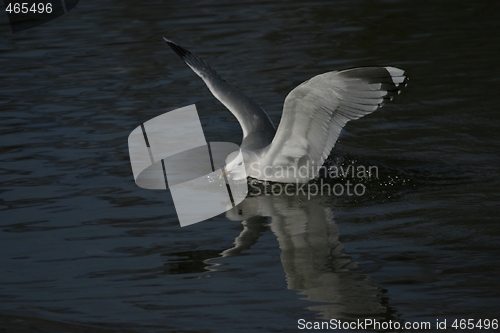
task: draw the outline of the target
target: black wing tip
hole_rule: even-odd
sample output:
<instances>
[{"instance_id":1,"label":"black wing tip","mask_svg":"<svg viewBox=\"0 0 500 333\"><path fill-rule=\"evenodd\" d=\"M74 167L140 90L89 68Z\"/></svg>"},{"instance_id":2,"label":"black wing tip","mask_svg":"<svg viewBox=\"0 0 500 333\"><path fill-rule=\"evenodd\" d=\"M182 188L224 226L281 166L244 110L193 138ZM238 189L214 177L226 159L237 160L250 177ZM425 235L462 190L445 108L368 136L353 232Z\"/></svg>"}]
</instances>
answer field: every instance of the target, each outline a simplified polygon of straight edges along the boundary
<instances>
[{"instance_id":1,"label":"black wing tip","mask_svg":"<svg viewBox=\"0 0 500 333\"><path fill-rule=\"evenodd\" d=\"M190 54L190 52L186 50L174 42L164 37L163 36L164 41L171 47L173 51L177 53L181 58L183 58Z\"/></svg>"}]
</instances>

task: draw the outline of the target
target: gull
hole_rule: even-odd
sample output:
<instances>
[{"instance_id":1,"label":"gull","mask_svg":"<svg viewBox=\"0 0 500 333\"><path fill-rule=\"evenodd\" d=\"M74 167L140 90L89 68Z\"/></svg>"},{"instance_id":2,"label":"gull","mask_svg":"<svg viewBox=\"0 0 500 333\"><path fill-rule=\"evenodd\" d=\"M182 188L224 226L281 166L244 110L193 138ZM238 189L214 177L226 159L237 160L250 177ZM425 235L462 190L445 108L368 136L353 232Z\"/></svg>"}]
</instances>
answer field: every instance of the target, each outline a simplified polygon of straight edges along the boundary
<instances>
[{"instance_id":1,"label":"gull","mask_svg":"<svg viewBox=\"0 0 500 333\"><path fill-rule=\"evenodd\" d=\"M279 126L275 127L266 113L259 105L222 79L210 66L198 57L169 39L162 37L165 41L205 83L213 95L236 117L243 131L243 138L239 151L229 155L225 164L224 174L233 180L241 180L249 177L264 181L287 183L305 183L317 177L320 169L332 150L343 128L348 121L358 119L377 110L386 102L392 100L395 95L399 94L408 81L404 70L393 67L362 67L324 73L313 77L294 88L285 98L282 116Z\"/></svg>"}]
</instances>

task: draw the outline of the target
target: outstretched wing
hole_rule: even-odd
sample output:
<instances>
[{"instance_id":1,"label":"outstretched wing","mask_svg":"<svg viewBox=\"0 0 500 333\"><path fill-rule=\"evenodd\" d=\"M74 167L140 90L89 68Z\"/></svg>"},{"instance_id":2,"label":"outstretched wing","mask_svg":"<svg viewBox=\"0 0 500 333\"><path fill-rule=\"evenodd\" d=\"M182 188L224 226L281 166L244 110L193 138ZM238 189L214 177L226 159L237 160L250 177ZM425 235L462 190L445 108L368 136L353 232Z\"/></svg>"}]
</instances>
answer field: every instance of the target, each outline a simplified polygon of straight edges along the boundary
<instances>
[{"instance_id":1,"label":"outstretched wing","mask_svg":"<svg viewBox=\"0 0 500 333\"><path fill-rule=\"evenodd\" d=\"M289 93L285 100L282 118L274 138L265 157L266 163L275 167L288 165L320 167L334 146L342 129L348 121L360 118L380 108L385 102L393 99L401 90L406 85L407 79L403 70L392 67L365 67L325 73L314 77L298 86ZM309 178L314 178L317 174L311 174Z\"/></svg>"},{"instance_id":2,"label":"outstretched wing","mask_svg":"<svg viewBox=\"0 0 500 333\"><path fill-rule=\"evenodd\" d=\"M255 138L260 138L260 146L266 147L271 141L275 133L275 128L267 115L259 105L222 79L209 65L192 53L170 40L163 37L165 41L205 83L213 95L235 116L242 127L244 138L248 140Z\"/></svg>"}]
</instances>

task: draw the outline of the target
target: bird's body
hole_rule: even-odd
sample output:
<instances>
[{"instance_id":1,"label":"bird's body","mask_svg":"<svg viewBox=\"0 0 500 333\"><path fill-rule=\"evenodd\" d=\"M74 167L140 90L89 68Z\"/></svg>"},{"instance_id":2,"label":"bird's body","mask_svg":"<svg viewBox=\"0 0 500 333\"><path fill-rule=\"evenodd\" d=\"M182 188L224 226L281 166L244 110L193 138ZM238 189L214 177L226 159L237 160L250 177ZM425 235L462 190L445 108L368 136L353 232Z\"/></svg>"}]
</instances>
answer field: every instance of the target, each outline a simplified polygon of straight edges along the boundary
<instances>
[{"instance_id":1,"label":"bird's body","mask_svg":"<svg viewBox=\"0 0 500 333\"><path fill-rule=\"evenodd\" d=\"M262 180L286 183L304 183L316 177L319 169L330 153L337 140L342 129L349 120L358 119L380 108L385 101L391 100L406 85L407 79L403 70L392 67L366 67L323 73L304 82L291 91L285 99L282 118L277 130L260 106L223 80L211 67L194 55L168 39L164 40L191 68L195 73L201 77L214 96L234 114L243 129L243 139L240 148L242 158L233 158L230 154L226 166L226 171L232 179L240 179L250 177ZM238 173L238 165L244 164L246 173Z\"/></svg>"}]
</instances>

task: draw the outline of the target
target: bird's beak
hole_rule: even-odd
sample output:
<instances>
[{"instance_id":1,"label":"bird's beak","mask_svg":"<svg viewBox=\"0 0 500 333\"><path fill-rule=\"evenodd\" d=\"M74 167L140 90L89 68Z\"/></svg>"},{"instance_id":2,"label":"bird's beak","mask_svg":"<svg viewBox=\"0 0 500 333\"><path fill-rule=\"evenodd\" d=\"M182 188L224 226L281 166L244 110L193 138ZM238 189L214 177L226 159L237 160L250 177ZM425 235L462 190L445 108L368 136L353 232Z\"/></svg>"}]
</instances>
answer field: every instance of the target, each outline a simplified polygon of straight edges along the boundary
<instances>
[{"instance_id":1,"label":"bird's beak","mask_svg":"<svg viewBox=\"0 0 500 333\"><path fill-rule=\"evenodd\" d=\"M225 167L221 173L220 177L219 177L220 179L225 178L229 175L230 171L228 171Z\"/></svg>"}]
</instances>

